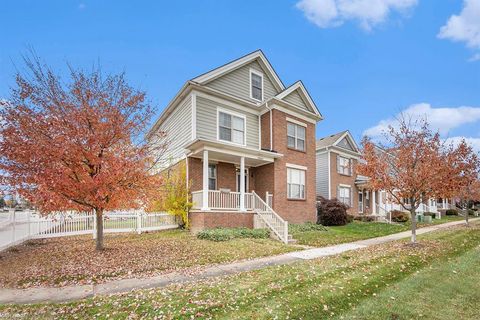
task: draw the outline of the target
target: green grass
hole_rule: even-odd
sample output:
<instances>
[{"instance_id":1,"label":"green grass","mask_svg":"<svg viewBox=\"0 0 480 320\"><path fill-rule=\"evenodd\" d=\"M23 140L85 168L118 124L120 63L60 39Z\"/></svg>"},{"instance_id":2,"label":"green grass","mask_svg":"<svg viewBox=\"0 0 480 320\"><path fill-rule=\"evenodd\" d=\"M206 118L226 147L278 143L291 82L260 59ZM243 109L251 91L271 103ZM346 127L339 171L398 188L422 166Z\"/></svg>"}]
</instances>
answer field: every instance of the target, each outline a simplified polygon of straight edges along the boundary
<instances>
[{"instance_id":1,"label":"green grass","mask_svg":"<svg viewBox=\"0 0 480 320\"><path fill-rule=\"evenodd\" d=\"M0 307L0 316L7 318L14 316L18 319L75 318L117 319L134 318L148 318L187 319L196 317L206 319L319 319L331 318L346 319L478 319L477 303L480 293L480 285L478 281L478 266L480 262L480 227L478 223L469 228L461 227L437 232L419 237L421 246L412 247L401 241L346 253L338 256L263 269L222 278L211 279L198 283L172 285L166 288L150 290L140 290L119 295L90 299L74 303Z\"/></svg>"},{"instance_id":2,"label":"green grass","mask_svg":"<svg viewBox=\"0 0 480 320\"><path fill-rule=\"evenodd\" d=\"M321 230L301 231L302 226L291 225L291 233L294 239L298 240L298 244L320 247L360 240L387 235L408 230L409 230L409 226L405 225L370 222L363 222L355 221L344 226L338 226L326 227L325 231Z\"/></svg>"}]
</instances>

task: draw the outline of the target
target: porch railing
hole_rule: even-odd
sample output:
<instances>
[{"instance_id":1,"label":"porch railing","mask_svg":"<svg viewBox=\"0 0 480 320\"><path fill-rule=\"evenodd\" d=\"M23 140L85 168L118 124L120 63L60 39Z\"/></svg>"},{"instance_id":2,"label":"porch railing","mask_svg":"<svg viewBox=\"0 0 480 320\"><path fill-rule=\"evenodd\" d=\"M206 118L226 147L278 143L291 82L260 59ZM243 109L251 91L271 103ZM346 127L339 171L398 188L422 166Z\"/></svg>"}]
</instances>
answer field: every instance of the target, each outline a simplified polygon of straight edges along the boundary
<instances>
[{"instance_id":1,"label":"porch railing","mask_svg":"<svg viewBox=\"0 0 480 320\"><path fill-rule=\"evenodd\" d=\"M265 202L253 191L253 207L258 216L261 220L261 223L268 227L283 243L288 243L289 239L288 228L288 222L282 218Z\"/></svg>"},{"instance_id":2,"label":"porch railing","mask_svg":"<svg viewBox=\"0 0 480 320\"><path fill-rule=\"evenodd\" d=\"M208 208L216 210L240 210L240 192L225 192L218 190L208 190ZM194 209L199 209L203 208L203 190L192 192L192 200ZM245 205L245 209L249 210L253 209L253 193L245 193L244 196Z\"/></svg>"}]
</instances>

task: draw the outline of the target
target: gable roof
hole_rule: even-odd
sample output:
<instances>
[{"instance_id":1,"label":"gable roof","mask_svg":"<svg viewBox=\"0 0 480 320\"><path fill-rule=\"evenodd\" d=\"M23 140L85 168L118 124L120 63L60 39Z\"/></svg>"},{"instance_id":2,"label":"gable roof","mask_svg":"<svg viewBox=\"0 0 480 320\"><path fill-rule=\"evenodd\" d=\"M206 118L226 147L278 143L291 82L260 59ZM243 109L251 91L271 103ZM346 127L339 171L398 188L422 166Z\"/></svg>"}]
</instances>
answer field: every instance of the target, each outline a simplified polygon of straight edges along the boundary
<instances>
[{"instance_id":1,"label":"gable roof","mask_svg":"<svg viewBox=\"0 0 480 320\"><path fill-rule=\"evenodd\" d=\"M262 51L259 49L255 51L244 56L234 60L214 69L196 77L190 80L200 84L204 84L209 82L220 77L253 61L257 60L266 73L269 78L278 91L282 91L285 90L285 86Z\"/></svg>"},{"instance_id":2,"label":"gable roof","mask_svg":"<svg viewBox=\"0 0 480 320\"><path fill-rule=\"evenodd\" d=\"M323 118L316 105L301 80L299 80L293 84L275 96L275 98L282 100L289 95L294 92L297 91L304 102L311 110L308 111L315 113L318 117Z\"/></svg>"},{"instance_id":3,"label":"gable roof","mask_svg":"<svg viewBox=\"0 0 480 320\"><path fill-rule=\"evenodd\" d=\"M340 141L341 141L346 138L350 143L353 148L356 149L353 151L358 153L360 152L358 146L353 138L351 134L348 130L347 130L316 140L316 148L317 150L332 146L346 150L351 151L351 150L343 148L343 147L338 145Z\"/></svg>"}]
</instances>

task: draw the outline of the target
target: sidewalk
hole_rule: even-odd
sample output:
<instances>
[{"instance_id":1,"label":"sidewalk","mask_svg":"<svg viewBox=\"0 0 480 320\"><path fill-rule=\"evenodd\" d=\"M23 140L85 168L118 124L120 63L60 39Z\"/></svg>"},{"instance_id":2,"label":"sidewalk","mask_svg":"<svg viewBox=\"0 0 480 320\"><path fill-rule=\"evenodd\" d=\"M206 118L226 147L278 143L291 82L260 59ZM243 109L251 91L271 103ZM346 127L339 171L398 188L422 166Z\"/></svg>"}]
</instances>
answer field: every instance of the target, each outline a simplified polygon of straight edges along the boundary
<instances>
[{"instance_id":1,"label":"sidewalk","mask_svg":"<svg viewBox=\"0 0 480 320\"><path fill-rule=\"evenodd\" d=\"M25 289L0 289L0 304L14 303L18 304L50 302L63 302L91 297L99 295L106 295L140 289L164 287L171 284L189 282L248 271L261 269L273 265L282 265L304 260L320 258L339 254L347 251L356 250L370 246L398 240L410 237L411 231L403 232L386 236L326 247L303 250L280 255L233 263L213 266L207 268L196 274L188 275L176 272L149 278L137 279L126 279L113 281L101 284L63 287L59 288L48 288L44 287ZM462 221L455 221L447 223L423 228L417 230L417 235L423 234L465 223ZM480 218L470 219L471 222L480 220Z\"/></svg>"}]
</instances>

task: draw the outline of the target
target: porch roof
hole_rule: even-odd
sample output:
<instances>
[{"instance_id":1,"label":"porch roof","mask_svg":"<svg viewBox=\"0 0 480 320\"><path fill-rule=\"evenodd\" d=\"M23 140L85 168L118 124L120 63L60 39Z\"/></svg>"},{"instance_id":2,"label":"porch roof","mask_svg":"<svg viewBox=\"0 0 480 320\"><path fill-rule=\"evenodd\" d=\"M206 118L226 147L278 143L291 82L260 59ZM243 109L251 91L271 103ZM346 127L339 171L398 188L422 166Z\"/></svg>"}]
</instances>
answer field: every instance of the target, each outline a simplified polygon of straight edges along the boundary
<instances>
[{"instance_id":1,"label":"porch roof","mask_svg":"<svg viewBox=\"0 0 480 320\"><path fill-rule=\"evenodd\" d=\"M197 158L203 158L203 151L207 150L209 154L209 160L238 164L239 164L241 156L245 158L245 165L251 167L255 167L274 162L274 160L283 156L283 154L264 150L255 149L243 146L216 141L205 139L195 139L193 142L186 146L187 151L187 156Z\"/></svg>"}]
</instances>

